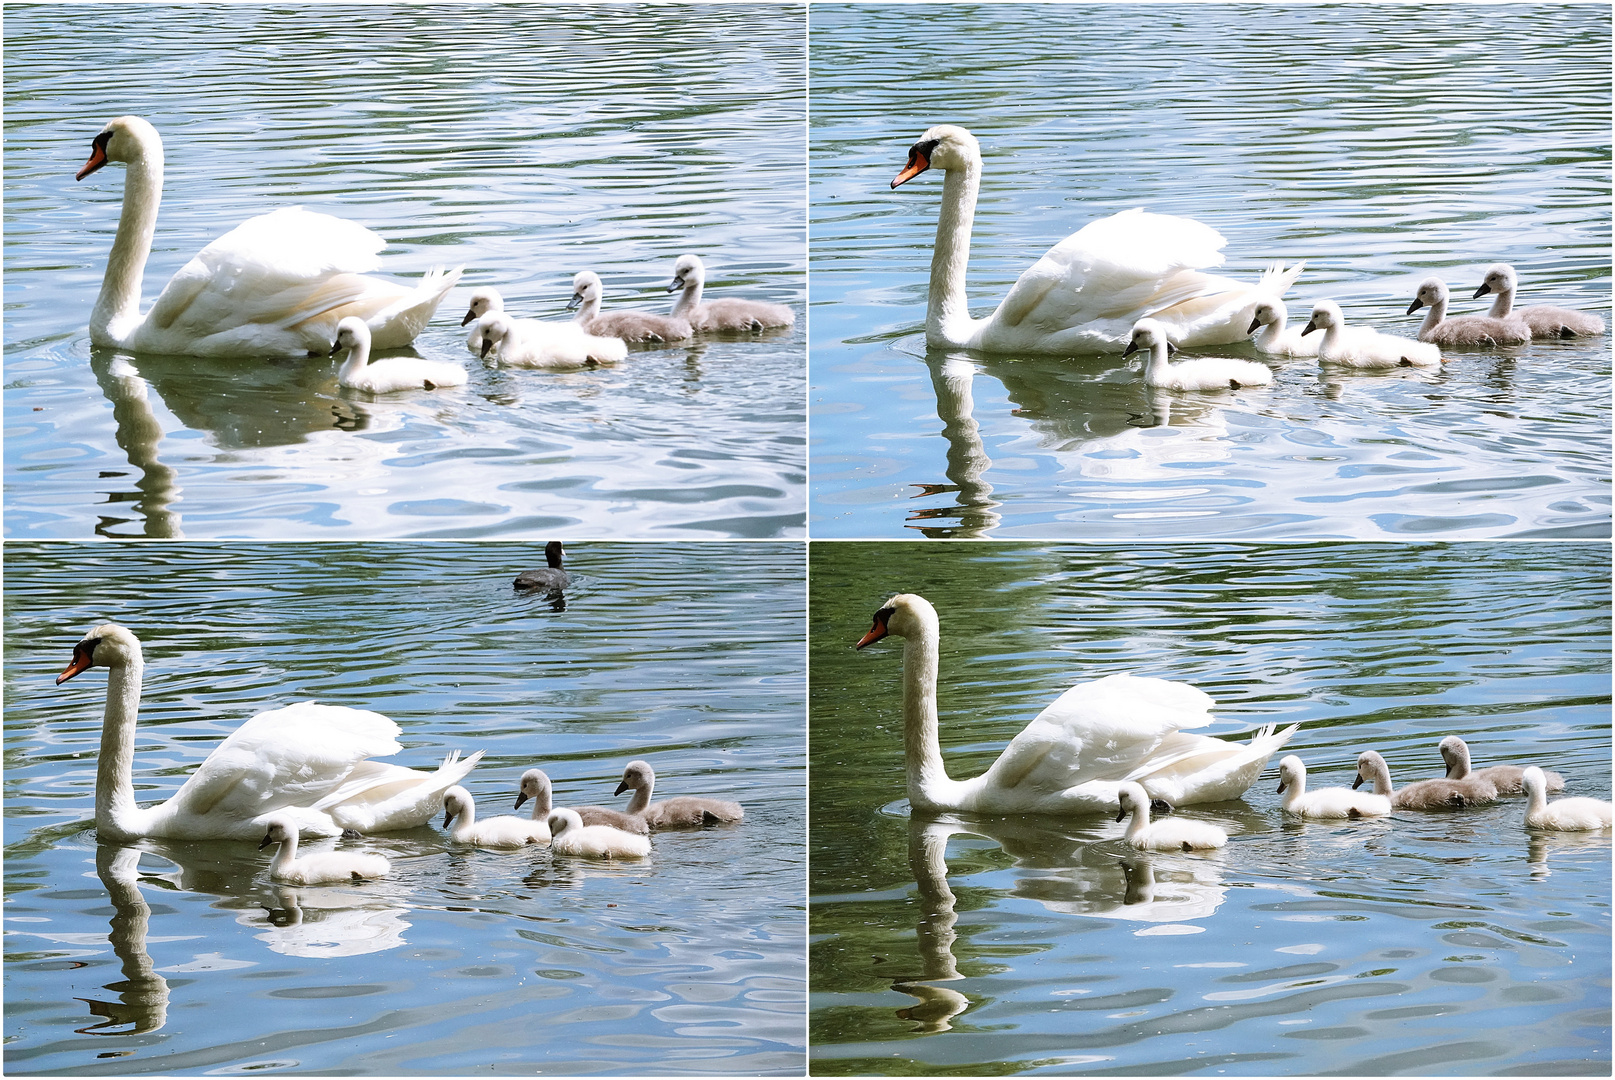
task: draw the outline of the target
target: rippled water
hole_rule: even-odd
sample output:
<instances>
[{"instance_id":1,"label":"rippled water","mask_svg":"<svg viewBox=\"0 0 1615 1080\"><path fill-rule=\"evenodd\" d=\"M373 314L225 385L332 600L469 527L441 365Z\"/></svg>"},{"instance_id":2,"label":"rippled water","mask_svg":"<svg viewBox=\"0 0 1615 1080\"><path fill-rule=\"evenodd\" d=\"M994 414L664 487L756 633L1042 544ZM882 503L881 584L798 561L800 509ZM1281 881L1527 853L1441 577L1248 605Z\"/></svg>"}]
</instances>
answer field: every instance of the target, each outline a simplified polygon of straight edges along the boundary
<instances>
[{"instance_id":1,"label":"rippled water","mask_svg":"<svg viewBox=\"0 0 1615 1080\"><path fill-rule=\"evenodd\" d=\"M804 19L801 9L760 5L690 8L501 5L215 7L201 20L160 5L21 6L7 12L5 31L6 520L11 537L302 537L799 536L804 512L803 330L720 336L685 347L636 350L614 369L568 374L486 367L466 352L458 325L472 286L496 285L515 314L561 320L575 271L594 268L621 303L664 311L673 260L689 250L705 258L709 291L801 305L804 300ZM294 203L359 222L384 237L383 271L409 278L435 265L465 265L465 277L415 344L419 354L468 364L465 388L374 397L336 388L336 361L227 362L91 350L85 329L117 223L124 171L116 166L73 183L102 124L123 112L148 117L165 137L167 180L145 284L146 302L204 244L249 217Z\"/></svg>"},{"instance_id":2,"label":"rippled water","mask_svg":"<svg viewBox=\"0 0 1615 1080\"><path fill-rule=\"evenodd\" d=\"M927 352L921 332L942 179L929 174L889 191L911 142L932 123L962 123L980 138L985 162L967 284L974 314L985 315L1039 254L1090 220L1136 206L1201 219L1228 237L1226 274L1252 281L1270 260L1307 261L1307 271L1287 296L1293 317L1324 296L1339 300L1349 320L1405 335L1418 325L1404 314L1419 279L1436 272L1468 298L1492 261L1512 262L1533 299L1609 313L1611 16L1604 6L1441 7L1438 15L1376 5L988 6L814 5L811 16L812 529L815 536L1175 537L1488 537L1609 535L1609 338L1544 343L1494 352L1456 352L1438 373L1321 373L1315 361L1277 363L1272 387L1219 394L1148 393L1118 358L1030 359ZM1203 350L1257 358L1251 346Z\"/></svg>"},{"instance_id":3,"label":"rippled water","mask_svg":"<svg viewBox=\"0 0 1615 1080\"><path fill-rule=\"evenodd\" d=\"M801 544L575 545L565 607L514 594L511 577L543 558L531 544L273 545L101 547L7 543L5 554L6 1072L40 1074L280 1072L393 1074L794 1074L802 1072L804 991L803 552ZM381 710L403 727L401 764L430 767L452 749L488 751L467 782L483 813L509 813L520 771L539 763L554 779L558 802L610 802L625 761L643 756L658 769L658 791L738 799L747 811L741 825L657 835L647 864L607 866L530 849L508 855L453 846L436 826L359 840L393 859L393 876L357 887L284 888L266 881L267 854L235 842L99 844L90 823L105 674L95 670L53 687L82 631L112 617L143 636L147 666L136 758L137 798L166 799L222 736L255 712L305 699Z\"/></svg>"},{"instance_id":4,"label":"rippled water","mask_svg":"<svg viewBox=\"0 0 1615 1080\"><path fill-rule=\"evenodd\" d=\"M1567 794L1610 798L1610 553L1604 545L1542 544L1054 546L965 544L826 544L812 546L809 637L812 746L810 1036L816 1074L1602 1075L1610 1070L1610 835L1527 833L1520 798L1461 813L1413 813L1349 824L1297 823L1281 815L1273 766L1242 800L1184 809L1237 833L1224 850L1206 855L1137 854L1119 839L1124 827L1103 817L911 818L903 791L900 641L851 648L888 594L909 589L930 598L941 614L939 701L944 758L953 777L976 776L1035 713L1073 682L1122 671L1189 681L1217 699L1220 733L1268 722L1303 724L1287 749L1305 759L1313 786L1350 784L1358 751L1378 748L1402 780L1440 775L1439 738L1461 732L1480 762L1539 762L1567 776Z\"/></svg>"}]
</instances>

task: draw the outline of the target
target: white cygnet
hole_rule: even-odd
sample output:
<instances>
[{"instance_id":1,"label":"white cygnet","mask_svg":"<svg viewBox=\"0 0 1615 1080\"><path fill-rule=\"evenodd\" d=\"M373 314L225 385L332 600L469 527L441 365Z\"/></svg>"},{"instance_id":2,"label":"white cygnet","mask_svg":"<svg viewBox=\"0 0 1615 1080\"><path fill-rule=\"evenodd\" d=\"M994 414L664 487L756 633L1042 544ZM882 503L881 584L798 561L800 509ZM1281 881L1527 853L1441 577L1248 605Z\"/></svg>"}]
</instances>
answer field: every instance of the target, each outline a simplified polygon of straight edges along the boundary
<instances>
[{"instance_id":1,"label":"white cygnet","mask_svg":"<svg viewBox=\"0 0 1615 1080\"><path fill-rule=\"evenodd\" d=\"M621 857L638 858L650 855L650 842L646 836L633 834L605 825L584 825L577 812L568 808L558 808L551 811L548 821L551 832L552 851L562 854L605 859Z\"/></svg>"},{"instance_id":2,"label":"white cygnet","mask_svg":"<svg viewBox=\"0 0 1615 1080\"><path fill-rule=\"evenodd\" d=\"M1533 765L1524 769L1523 781L1528 800L1524 822L1528 828L1568 831L1593 831L1610 829L1612 825L1612 811L1615 807L1611 802L1584 797L1564 798L1551 803L1547 802L1545 780L1541 769Z\"/></svg>"},{"instance_id":3,"label":"white cygnet","mask_svg":"<svg viewBox=\"0 0 1615 1080\"><path fill-rule=\"evenodd\" d=\"M1285 796L1282 803L1284 812L1315 819L1355 819L1389 814L1392 808L1390 799L1385 796L1335 787L1308 792L1306 786L1306 769L1300 758L1289 754L1279 762L1280 780L1277 791Z\"/></svg>"},{"instance_id":4,"label":"white cygnet","mask_svg":"<svg viewBox=\"0 0 1615 1080\"><path fill-rule=\"evenodd\" d=\"M1207 822L1172 817L1152 824L1150 817L1150 799L1142 786L1135 782L1126 782L1119 785L1117 792L1119 807L1116 821L1121 821L1131 813L1132 819L1125 833L1126 842L1138 849L1165 851L1184 851L1221 848L1227 843L1228 837L1224 830Z\"/></svg>"},{"instance_id":5,"label":"white cygnet","mask_svg":"<svg viewBox=\"0 0 1615 1080\"><path fill-rule=\"evenodd\" d=\"M474 801L469 792L461 786L452 786L445 792L444 801L445 816L442 827L449 828L451 822L459 819L449 833L456 843L469 844L484 848L518 848L535 842L530 821L507 815L477 821Z\"/></svg>"},{"instance_id":6,"label":"white cygnet","mask_svg":"<svg viewBox=\"0 0 1615 1080\"><path fill-rule=\"evenodd\" d=\"M336 851L315 852L298 859L299 829L290 817L276 816L266 820L267 831L259 846L260 850L276 842L281 846L269 865L269 873L272 880L298 885L354 881L381 877L390 873L390 864L385 857L371 853Z\"/></svg>"},{"instance_id":7,"label":"white cygnet","mask_svg":"<svg viewBox=\"0 0 1615 1080\"><path fill-rule=\"evenodd\" d=\"M492 354L502 366L568 370L618 362L627 356L627 346L620 338L591 335L574 322L557 323L526 319L516 319L503 312L494 312L481 317L474 327L474 334L481 342L479 355L485 358Z\"/></svg>"},{"instance_id":8,"label":"white cygnet","mask_svg":"<svg viewBox=\"0 0 1615 1080\"><path fill-rule=\"evenodd\" d=\"M1319 331L1323 332L1318 354L1320 361L1361 369L1386 369L1400 367L1429 367L1441 364L1440 348L1434 345L1373 331L1365 333L1349 333L1342 313L1337 303L1331 300L1322 300L1315 303L1310 320L1301 332L1303 336Z\"/></svg>"},{"instance_id":9,"label":"white cygnet","mask_svg":"<svg viewBox=\"0 0 1615 1080\"><path fill-rule=\"evenodd\" d=\"M1134 324L1129 342L1123 353L1124 358L1140 348L1149 350L1144 371L1145 384L1175 390L1202 391L1235 389L1241 387L1266 385L1272 382L1272 372L1264 365L1252 361L1220 357L1204 357L1171 364L1168 357L1174 349L1162 324L1152 319L1141 319Z\"/></svg>"},{"instance_id":10,"label":"white cygnet","mask_svg":"<svg viewBox=\"0 0 1615 1080\"><path fill-rule=\"evenodd\" d=\"M335 353L347 348L350 354L337 373L339 386L377 394L416 389L432 389L462 385L467 382L467 374L463 368L455 364L412 357L392 357L369 363L371 331L361 318L351 316L342 319L338 324L336 341L331 351Z\"/></svg>"}]
</instances>

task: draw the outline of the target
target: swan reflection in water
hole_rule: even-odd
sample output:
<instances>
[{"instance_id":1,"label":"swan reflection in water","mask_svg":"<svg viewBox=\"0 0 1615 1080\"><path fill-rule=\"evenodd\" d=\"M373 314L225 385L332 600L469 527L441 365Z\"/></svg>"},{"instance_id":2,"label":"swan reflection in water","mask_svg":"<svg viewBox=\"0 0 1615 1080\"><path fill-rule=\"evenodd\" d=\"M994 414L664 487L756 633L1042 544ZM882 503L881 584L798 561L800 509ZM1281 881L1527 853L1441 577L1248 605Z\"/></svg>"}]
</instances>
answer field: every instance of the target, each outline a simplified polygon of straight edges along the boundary
<instances>
[{"instance_id":1,"label":"swan reflection in water","mask_svg":"<svg viewBox=\"0 0 1615 1080\"><path fill-rule=\"evenodd\" d=\"M897 1012L898 1017L913 1022L917 1033L950 1031L954 1018L970 1008L973 1000L958 988L934 984L964 980L957 956L957 899L949 884L946 857L949 838L959 835L985 838L1013 858L1015 881L1007 896L1031 899L1055 914L1142 923L1133 933L1138 936L1199 933L1204 928L1188 924L1211 916L1226 898L1222 866L1216 852L1180 856L1136 851L1120 840L1120 831L1100 814L1075 822L1037 816L971 819L949 814L933 818L911 817L908 826L908 857L920 900L920 917L915 929L921 972L893 979L892 988L917 1000ZM1240 808L1227 811L1229 831L1253 831L1265 827L1252 810Z\"/></svg>"},{"instance_id":2,"label":"swan reflection in water","mask_svg":"<svg viewBox=\"0 0 1615 1080\"><path fill-rule=\"evenodd\" d=\"M152 911L140 889L141 882L173 891L217 895L216 908L233 909L237 924L263 931L253 935L276 954L306 957L357 956L405 945L406 909L373 890L336 887L294 888L267 883L259 860L216 843L166 844L148 840L136 845L98 844L95 869L114 907L106 940L120 963L122 978L103 985L116 999L79 998L100 1021L77 1030L80 1034L127 1035L156 1031L165 1025L171 992L163 972L215 970L222 966L251 966L255 960L222 961L204 937L190 934L153 934ZM189 940L208 952L167 956L168 948L160 948L161 968L148 950L148 942L165 947ZM171 871L140 871L141 856L155 856L174 864ZM72 942L91 945L100 935L72 935Z\"/></svg>"}]
</instances>

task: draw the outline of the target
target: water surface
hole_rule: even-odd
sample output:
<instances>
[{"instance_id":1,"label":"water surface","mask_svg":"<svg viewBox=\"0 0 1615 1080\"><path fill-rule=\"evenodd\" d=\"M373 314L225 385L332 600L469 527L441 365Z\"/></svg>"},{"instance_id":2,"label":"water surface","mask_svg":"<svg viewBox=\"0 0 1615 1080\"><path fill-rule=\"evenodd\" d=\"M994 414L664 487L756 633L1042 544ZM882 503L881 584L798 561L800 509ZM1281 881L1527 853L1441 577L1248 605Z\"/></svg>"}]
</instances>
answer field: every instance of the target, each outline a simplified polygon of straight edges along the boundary
<instances>
[{"instance_id":1,"label":"water surface","mask_svg":"<svg viewBox=\"0 0 1615 1080\"><path fill-rule=\"evenodd\" d=\"M666 311L673 260L687 251L704 256L710 291L801 305L804 296L804 18L800 9L749 5L692 9L553 5L217 7L202 21L165 6L19 6L6 17L6 510L11 537L288 537L799 536L805 499L802 330L719 336L677 348L637 349L613 369L567 374L486 366L465 350L459 325L472 286L495 285L519 316L564 320L574 272L595 269L619 304ZM117 223L124 169L113 165L77 184L72 179L105 121L124 112L146 116L165 137L166 185L145 283L146 302L204 244L248 218L293 203L363 223L387 240L382 271L409 279L436 265L465 265L465 276L414 346L420 354L468 365L468 386L377 397L336 388L337 360L238 362L117 353L89 347L86 326Z\"/></svg>"},{"instance_id":2,"label":"water surface","mask_svg":"<svg viewBox=\"0 0 1615 1080\"><path fill-rule=\"evenodd\" d=\"M6 544L6 1071L11 1074L286 1072L325 1074L800 1074L803 1062L804 873L803 553L801 544L574 545L565 605L515 594L510 579L543 559L536 546L509 544L166 545L119 549ZM558 803L609 803L625 762L642 756L657 769L659 795L696 794L741 801L747 818L738 825L656 835L646 863L610 865L552 855L547 847L500 854L452 845L438 825L356 841L391 858L392 876L356 887L283 887L265 879L269 853L232 841L99 843L90 820L106 673L94 670L53 686L83 631L109 617L135 629L145 644L146 674L135 762L136 797L145 804L167 798L225 734L255 713L304 699L378 710L402 726L400 764L431 769L451 750L488 752L466 781L481 814L510 813L520 772L537 764L553 777Z\"/></svg>"},{"instance_id":3,"label":"water surface","mask_svg":"<svg viewBox=\"0 0 1615 1080\"><path fill-rule=\"evenodd\" d=\"M1120 672L1185 681L1217 700L1215 735L1301 722L1287 749L1307 761L1312 786L1350 785L1360 750L1379 749L1400 781L1440 775L1439 739L1462 733L1479 763L1536 762L1565 774L1568 794L1610 798L1609 552L1603 545L1539 544L1054 546L819 543L811 550L811 1039L815 1075L1061 1074L1150 1075L1608 1075L1610 1064L1610 834L1546 834L1523 829L1523 799L1458 813L1410 813L1355 823L1294 822L1281 814L1273 765L1241 800L1182 809L1234 833L1225 850L1193 855L1134 853L1108 816L980 818L912 815L903 791L900 639L851 648L890 593L914 590L935 603L941 618L939 709L944 759L952 777L977 776L1036 712L1074 682Z\"/></svg>"},{"instance_id":4,"label":"water surface","mask_svg":"<svg viewBox=\"0 0 1615 1080\"><path fill-rule=\"evenodd\" d=\"M1454 353L1440 372L1353 373L1276 359L1272 386L1219 394L1148 392L1118 356L1049 359L927 351L921 332L942 179L935 171L889 190L912 142L933 123L963 124L979 137L985 162L967 284L973 315L984 316L1045 249L1091 220L1137 206L1203 220L1227 237L1225 274L1252 282L1271 260L1308 263L1286 300L1303 324L1316 298L1337 299L1350 322L1412 335L1419 319L1404 315L1419 279L1437 273L1452 285L1455 312L1485 308L1469 298L1491 262L1510 261L1521 275L1523 298L1609 313L1610 11L1596 6L1442 7L1439 18L1409 20L1404 9L1371 5L1005 6L815 4L811 12L812 526L815 537L1389 537L1608 536L1609 338ZM1261 359L1248 344L1200 351Z\"/></svg>"}]
</instances>

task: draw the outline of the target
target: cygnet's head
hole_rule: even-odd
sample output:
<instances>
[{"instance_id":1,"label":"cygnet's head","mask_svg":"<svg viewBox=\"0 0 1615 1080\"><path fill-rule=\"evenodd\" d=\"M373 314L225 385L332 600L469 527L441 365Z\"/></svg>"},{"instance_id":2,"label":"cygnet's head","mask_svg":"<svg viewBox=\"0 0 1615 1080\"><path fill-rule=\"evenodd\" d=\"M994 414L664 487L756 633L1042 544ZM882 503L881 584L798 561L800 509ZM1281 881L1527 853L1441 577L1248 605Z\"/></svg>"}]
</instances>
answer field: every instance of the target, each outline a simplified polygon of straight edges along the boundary
<instances>
[{"instance_id":1,"label":"cygnet's head","mask_svg":"<svg viewBox=\"0 0 1615 1080\"><path fill-rule=\"evenodd\" d=\"M890 634L906 638L921 635L927 625L934 631L939 622L934 607L922 597L914 594L898 594L889 599L874 615L872 627L860 640L855 647L860 649Z\"/></svg>"},{"instance_id":2,"label":"cygnet's head","mask_svg":"<svg viewBox=\"0 0 1615 1080\"><path fill-rule=\"evenodd\" d=\"M1119 822L1136 811L1147 815L1152 802L1142 786L1135 782L1124 782L1117 789L1119 809L1115 820Z\"/></svg>"},{"instance_id":3,"label":"cygnet's head","mask_svg":"<svg viewBox=\"0 0 1615 1080\"><path fill-rule=\"evenodd\" d=\"M110 162L128 163L143 158L154 146L160 155L161 141L156 129L148 122L139 116L127 115L111 120L93 140L90 157L76 174L75 179L80 181Z\"/></svg>"},{"instance_id":4,"label":"cygnet's head","mask_svg":"<svg viewBox=\"0 0 1615 1080\"><path fill-rule=\"evenodd\" d=\"M54 681L59 685L93 666L109 667L141 662L142 655L140 643L130 631L116 624L106 623L91 629L74 647L72 661Z\"/></svg>"},{"instance_id":5,"label":"cygnet's head","mask_svg":"<svg viewBox=\"0 0 1615 1080\"><path fill-rule=\"evenodd\" d=\"M519 780L519 792L513 808L518 810L528 798L535 798L541 808L548 808L551 798L552 784L546 773L536 768L525 771Z\"/></svg>"},{"instance_id":6,"label":"cygnet's head","mask_svg":"<svg viewBox=\"0 0 1615 1080\"><path fill-rule=\"evenodd\" d=\"M259 846L260 850L272 844L281 844L298 837L299 831L295 823L289 818L281 816L275 816L266 820L267 831Z\"/></svg>"},{"instance_id":7,"label":"cygnet's head","mask_svg":"<svg viewBox=\"0 0 1615 1080\"><path fill-rule=\"evenodd\" d=\"M1324 330L1331 327L1344 325L1343 315L1337 303L1331 300L1321 300L1316 303L1308 323L1302 332L1302 337L1317 330Z\"/></svg>"},{"instance_id":8,"label":"cygnet's head","mask_svg":"<svg viewBox=\"0 0 1615 1080\"><path fill-rule=\"evenodd\" d=\"M930 168L949 170L966 168L969 163L980 159L979 145L973 134L961 127L943 124L928 128L910 148L907 164L891 182L893 189Z\"/></svg>"},{"instance_id":9,"label":"cygnet's head","mask_svg":"<svg viewBox=\"0 0 1615 1080\"><path fill-rule=\"evenodd\" d=\"M679 257L675 262L673 279L665 290L670 293L683 290L692 283L698 285L704 283L704 266L698 255L686 254Z\"/></svg>"},{"instance_id":10,"label":"cygnet's head","mask_svg":"<svg viewBox=\"0 0 1615 1080\"><path fill-rule=\"evenodd\" d=\"M1262 326L1285 322L1287 316L1287 309L1281 300L1267 296L1260 296L1253 309L1252 320L1246 332L1254 333Z\"/></svg>"},{"instance_id":11,"label":"cygnet's head","mask_svg":"<svg viewBox=\"0 0 1615 1080\"><path fill-rule=\"evenodd\" d=\"M1546 782L1544 772L1538 767L1533 765L1525 768L1521 777L1523 787L1526 793L1534 797L1545 797L1546 791Z\"/></svg>"},{"instance_id":12,"label":"cygnet's head","mask_svg":"<svg viewBox=\"0 0 1615 1080\"><path fill-rule=\"evenodd\" d=\"M1433 307L1438 304L1445 304L1449 297L1448 288L1440 278L1430 276L1420 283L1416 292L1415 297L1407 310L1406 314L1412 314L1420 308L1427 305Z\"/></svg>"},{"instance_id":13,"label":"cygnet's head","mask_svg":"<svg viewBox=\"0 0 1615 1080\"><path fill-rule=\"evenodd\" d=\"M474 803L470 793L463 787L456 785L445 790L444 795L445 816L442 827L448 828L453 819L465 814L473 809Z\"/></svg>"},{"instance_id":14,"label":"cygnet's head","mask_svg":"<svg viewBox=\"0 0 1615 1080\"><path fill-rule=\"evenodd\" d=\"M500 310L482 317L479 323L479 330L481 337L480 356L484 358L509 336L513 328L510 319Z\"/></svg>"},{"instance_id":15,"label":"cygnet's head","mask_svg":"<svg viewBox=\"0 0 1615 1080\"><path fill-rule=\"evenodd\" d=\"M1369 750L1360 753L1357 763L1357 774L1351 786L1355 790L1365 783L1372 783L1382 774L1388 781L1389 775L1388 767L1382 756L1378 752Z\"/></svg>"},{"instance_id":16,"label":"cygnet's head","mask_svg":"<svg viewBox=\"0 0 1615 1080\"><path fill-rule=\"evenodd\" d=\"M576 811L569 808L556 808L550 812L547 821L553 839L561 836L568 831L582 828L582 820Z\"/></svg>"},{"instance_id":17,"label":"cygnet's head","mask_svg":"<svg viewBox=\"0 0 1615 1080\"><path fill-rule=\"evenodd\" d=\"M371 332L364 320L355 316L344 317L338 324L335 342L331 351L334 353L362 346L368 348L371 341Z\"/></svg>"},{"instance_id":18,"label":"cygnet's head","mask_svg":"<svg viewBox=\"0 0 1615 1080\"><path fill-rule=\"evenodd\" d=\"M1137 321L1133 326L1129 342L1123 353L1124 358L1139 350L1151 350L1164 343L1169 355L1177 351L1171 341L1165 325L1153 319L1145 318Z\"/></svg>"},{"instance_id":19,"label":"cygnet's head","mask_svg":"<svg viewBox=\"0 0 1615 1080\"><path fill-rule=\"evenodd\" d=\"M1291 785L1304 781L1306 769L1300 758L1294 755L1288 755L1279 762L1279 774L1280 778L1277 792L1282 793Z\"/></svg>"},{"instance_id":20,"label":"cygnet's head","mask_svg":"<svg viewBox=\"0 0 1615 1080\"><path fill-rule=\"evenodd\" d=\"M1514 291L1517 283L1516 274L1512 267L1506 264L1493 264L1486 272L1483 282L1475 291L1472 298L1478 298L1489 293L1501 294Z\"/></svg>"},{"instance_id":21,"label":"cygnet's head","mask_svg":"<svg viewBox=\"0 0 1615 1080\"><path fill-rule=\"evenodd\" d=\"M490 287L482 287L473 291L470 298L468 310L460 325L464 326L489 313L503 310L502 298L498 291Z\"/></svg>"},{"instance_id":22,"label":"cygnet's head","mask_svg":"<svg viewBox=\"0 0 1615 1080\"><path fill-rule=\"evenodd\" d=\"M603 285L598 275L591 271L583 271L576 274L573 280L574 293L567 306L568 310L573 310L582 305L603 299Z\"/></svg>"},{"instance_id":23,"label":"cygnet's head","mask_svg":"<svg viewBox=\"0 0 1615 1080\"><path fill-rule=\"evenodd\" d=\"M1454 735L1443 738L1439 744L1439 751L1447 768L1446 777L1450 779L1464 779L1470 771L1470 754L1466 742L1460 737Z\"/></svg>"},{"instance_id":24,"label":"cygnet's head","mask_svg":"<svg viewBox=\"0 0 1615 1080\"><path fill-rule=\"evenodd\" d=\"M649 763L642 760L634 760L625 767L621 780L614 794L619 795L629 790L654 790L654 772Z\"/></svg>"}]
</instances>

